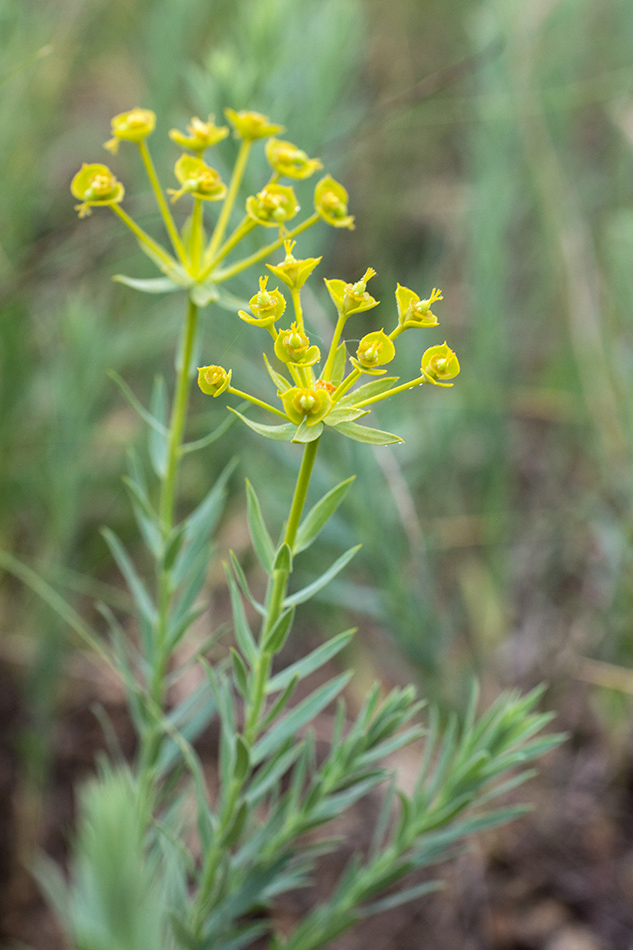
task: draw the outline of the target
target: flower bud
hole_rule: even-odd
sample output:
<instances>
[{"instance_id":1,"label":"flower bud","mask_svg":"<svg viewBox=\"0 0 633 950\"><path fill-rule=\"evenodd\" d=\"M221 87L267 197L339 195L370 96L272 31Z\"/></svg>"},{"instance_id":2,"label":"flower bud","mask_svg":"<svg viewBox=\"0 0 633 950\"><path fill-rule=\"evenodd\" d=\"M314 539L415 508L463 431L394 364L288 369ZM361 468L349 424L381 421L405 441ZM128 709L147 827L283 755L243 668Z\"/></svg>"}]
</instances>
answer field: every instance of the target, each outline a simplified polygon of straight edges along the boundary
<instances>
[{"instance_id":1,"label":"flower bud","mask_svg":"<svg viewBox=\"0 0 633 950\"><path fill-rule=\"evenodd\" d=\"M355 368L371 373L375 368L390 362L395 356L395 347L393 342L385 333L383 329L367 334L361 339L356 358L351 360Z\"/></svg>"},{"instance_id":2,"label":"flower bud","mask_svg":"<svg viewBox=\"0 0 633 950\"><path fill-rule=\"evenodd\" d=\"M111 130L113 138L104 143L104 147L113 154L117 153L121 139L139 143L153 132L156 122L156 114L150 110L141 108L135 108L127 112L116 115L111 121Z\"/></svg>"},{"instance_id":3,"label":"flower bud","mask_svg":"<svg viewBox=\"0 0 633 950\"><path fill-rule=\"evenodd\" d=\"M232 374L232 370L225 370L222 366L211 365L198 368L198 384L203 393L216 397L223 393L227 389L230 384Z\"/></svg>"},{"instance_id":4,"label":"flower bud","mask_svg":"<svg viewBox=\"0 0 633 950\"><path fill-rule=\"evenodd\" d=\"M187 193L204 200L214 201L223 199L227 193L227 189L216 170L207 165L201 158L183 154L175 164L174 172L181 186L179 190L168 189L168 193L172 195L172 203L178 200L183 194Z\"/></svg>"},{"instance_id":5,"label":"flower bud","mask_svg":"<svg viewBox=\"0 0 633 950\"><path fill-rule=\"evenodd\" d=\"M82 218L89 215L91 206L108 205L121 202L124 195L124 187L116 178L108 167L102 164L83 164L81 169L73 178L71 184L71 193L83 203L74 207Z\"/></svg>"},{"instance_id":6,"label":"flower bud","mask_svg":"<svg viewBox=\"0 0 633 950\"><path fill-rule=\"evenodd\" d=\"M368 268L360 281L353 284L336 279L325 279L326 285L340 315L347 316L370 309L378 305L379 301L375 300L366 290L367 281L377 273L372 268Z\"/></svg>"},{"instance_id":7,"label":"flower bud","mask_svg":"<svg viewBox=\"0 0 633 950\"><path fill-rule=\"evenodd\" d=\"M430 310L432 303L443 298L441 291L434 288L429 299L423 300L415 293L409 289L398 284L396 292L396 299L400 327L406 328L438 326L438 319Z\"/></svg>"},{"instance_id":8,"label":"flower bud","mask_svg":"<svg viewBox=\"0 0 633 950\"><path fill-rule=\"evenodd\" d=\"M324 166L319 159L309 159L306 153L289 142L271 138L266 144L265 150L268 161L274 171L287 177L298 179L305 179Z\"/></svg>"},{"instance_id":9,"label":"flower bud","mask_svg":"<svg viewBox=\"0 0 633 950\"><path fill-rule=\"evenodd\" d=\"M297 261L291 253L296 243L291 240L285 240L284 245L286 256L284 262L275 266L268 264L266 265L271 272L285 283L293 290L298 290L303 286L309 276L321 260L321 256L317 259L311 258Z\"/></svg>"},{"instance_id":10,"label":"flower bud","mask_svg":"<svg viewBox=\"0 0 633 950\"><path fill-rule=\"evenodd\" d=\"M235 131L235 137L250 141L261 138L265 138L284 131L284 126L272 123L268 117L259 113L252 111L242 111L238 112L227 107L224 111L226 117L233 126Z\"/></svg>"},{"instance_id":11,"label":"flower bud","mask_svg":"<svg viewBox=\"0 0 633 950\"><path fill-rule=\"evenodd\" d=\"M206 149L211 147L221 141L228 136L229 130L227 126L217 127L214 122L214 115L210 114L206 123L194 115L187 127L188 136L176 129L170 130L169 137L180 146L200 154Z\"/></svg>"},{"instance_id":12,"label":"flower bud","mask_svg":"<svg viewBox=\"0 0 633 950\"><path fill-rule=\"evenodd\" d=\"M239 317L249 323L262 327L272 326L284 313L287 303L277 287L274 291L267 291L266 287L268 279L267 275L259 278L260 291L250 299L249 304L253 317L242 310L238 311Z\"/></svg>"},{"instance_id":13,"label":"flower bud","mask_svg":"<svg viewBox=\"0 0 633 950\"><path fill-rule=\"evenodd\" d=\"M441 381L455 378L460 373L460 366L456 355L445 343L431 347L424 352L421 363L421 372L426 381L439 385L446 385Z\"/></svg>"},{"instance_id":14,"label":"flower bud","mask_svg":"<svg viewBox=\"0 0 633 950\"><path fill-rule=\"evenodd\" d=\"M288 330L280 330L277 336L274 347L276 356L283 362L304 366L314 365L320 358L320 350L316 345L310 346L310 341L295 321Z\"/></svg>"},{"instance_id":15,"label":"flower bud","mask_svg":"<svg viewBox=\"0 0 633 950\"><path fill-rule=\"evenodd\" d=\"M332 400L329 392L323 388L302 388L296 387L288 390L280 395L286 414L295 425L299 425L305 420L308 426L314 426L325 417L331 408Z\"/></svg>"},{"instance_id":16,"label":"flower bud","mask_svg":"<svg viewBox=\"0 0 633 950\"><path fill-rule=\"evenodd\" d=\"M275 227L280 226L295 216L300 209L292 187L273 184L267 186L255 196L250 196L246 202L247 215L258 223L268 227Z\"/></svg>"},{"instance_id":17,"label":"flower bud","mask_svg":"<svg viewBox=\"0 0 633 950\"><path fill-rule=\"evenodd\" d=\"M354 228L354 218L348 214L348 194L345 188L328 174L316 186L314 197L315 211L329 224L338 228L346 227L350 229Z\"/></svg>"}]
</instances>

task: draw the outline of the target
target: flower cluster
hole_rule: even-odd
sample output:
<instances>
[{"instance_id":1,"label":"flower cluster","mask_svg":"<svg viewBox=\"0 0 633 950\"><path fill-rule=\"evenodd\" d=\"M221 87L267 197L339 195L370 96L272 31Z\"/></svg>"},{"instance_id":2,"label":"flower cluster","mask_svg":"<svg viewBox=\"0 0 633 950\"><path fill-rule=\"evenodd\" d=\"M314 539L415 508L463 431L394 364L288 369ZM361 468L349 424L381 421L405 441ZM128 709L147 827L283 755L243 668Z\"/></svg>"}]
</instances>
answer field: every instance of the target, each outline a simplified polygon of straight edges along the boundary
<instances>
[{"instance_id":1,"label":"flower cluster","mask_svg":"<svg viewBox=\"0 0 633 950\"><path fill-rule=\"evenodd\" d=\"M337 228L353 228L353 218L348 212L348 197L345 188L328 174L316 185L313 195L314 211L295 226L294 222L301 209L293 184L279 182L283 178L300 183L324 167L318 158L312 158L294 144L276 137L285 129L258 112L224 110L229 126L216 125L214 115L209 115L206 121L194 116L183 131L170 129L169 138L184 150L173 166L178 188L163 189L150 155L147 141L156 128L156 115L149 109L135 108L112 118L111 137L104 145L115 156L122 142L132 142L138 147L172 247L163 245L148 234L121 206L125 193L124 186L105 164L84 164L71 183L72 194L80 202L76 207L81 218L90 215L93 208L107 206L132 230L143 249L165 275L152 282L122 277L118 279L139 289L154 293L184 287L198 306L221 298L216 286L269 254L295 235L321 220ZM250 151L259 140L265 140L265 154L271 169L270 179L255 194L245 197L241 221L230 231L232 218L239 208L239 193ZM206 161L205 153L230 135L229 124L240 145L230 181L225 183L218 171ZM226 265L226 258L247 234L258 226L278 230L278 237L255 254ZM186 196L193 200L189 224L177 225L170 206ZM289 279L299 287L310 271L310 262L302 262L302 273L292 271L292 258L289 251L287 257ZM206 237L204 210L213 201L219 209L210 238Z\"/></svg>"},{"instance_id":2,"label":"flower cluster","mask_svg":"<svg viewBox=\"0 0 633 950\"><path fill-rule=\"evenodd\" d=\"M304 324L299 290L320 259L297 260L293 255L294 241L285 241L286 258L279 264L266 267L291 289L295 319L291 322L283 321L287 303L279 288L268 290L268 276L259 277L260 290L249 301L250 314L240 309L239 315L242 320L268 330L272 339L274 355L282 366L280 371L265 357L267 368L281 403L281 409L231 386L231 372L217 366L199 368L199 385L203 392L215 396L228 392L250 401L284 420L275 426L258 423L233 410L252 429L270 439L307 443L318 439L326 426L351 439L374 444L385 444L402 441L399 436L358 424L357 420L368 414L373 404L401 392L426 384L448 387L460 371L458 358L446 343L429 347L422 353L419 376L402 384L397 376L387 376L384 367L396 357L396 340L406 329L437 326L437 319L430 309L432 303L443 298L439 290L434 290L428 300L422 300L413 290L397 285L396 295L397 323L388 334L384 328L367 333L358 343L355 355L349 357L343 335L347 320L354 315L375 308L380 303L367 291L367 284L376 272L370 267L358 281L350 283L337 279L325 279L325 285L336 307L338 317L326 357L323 361L320 348L311 343Z\"/></svg>"}]
</instances>

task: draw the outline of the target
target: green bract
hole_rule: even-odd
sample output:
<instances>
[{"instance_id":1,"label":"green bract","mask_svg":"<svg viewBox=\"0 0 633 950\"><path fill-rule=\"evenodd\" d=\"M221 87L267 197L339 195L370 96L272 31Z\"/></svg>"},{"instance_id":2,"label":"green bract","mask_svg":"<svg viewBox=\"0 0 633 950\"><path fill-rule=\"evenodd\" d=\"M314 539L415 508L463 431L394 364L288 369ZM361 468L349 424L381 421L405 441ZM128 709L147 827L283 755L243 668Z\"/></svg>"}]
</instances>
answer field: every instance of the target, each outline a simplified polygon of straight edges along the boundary
<instances>
[{"instance_id":1,"label":"green bract","mask_svg":"<svg viewBox=\"0 0 633 950\"><path fill-rule=\"evenodd\" d=\"M329 224L338 228L354 229L354 218L348 214L348 194L345 188L328 174L316 186L314 197L315 211Z\"/></svg>"}]
</instances>

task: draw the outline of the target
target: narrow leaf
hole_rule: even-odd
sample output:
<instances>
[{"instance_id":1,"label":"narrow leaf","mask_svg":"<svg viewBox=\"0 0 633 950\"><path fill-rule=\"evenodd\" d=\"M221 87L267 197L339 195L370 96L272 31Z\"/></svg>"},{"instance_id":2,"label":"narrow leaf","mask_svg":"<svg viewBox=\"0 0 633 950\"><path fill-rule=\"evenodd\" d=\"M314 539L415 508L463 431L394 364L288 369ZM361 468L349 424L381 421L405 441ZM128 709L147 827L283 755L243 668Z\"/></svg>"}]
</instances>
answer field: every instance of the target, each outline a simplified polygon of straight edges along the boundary
<instances>
[{"instance_id":1,"label":"narrow leaf","mask_svg":"<svg viewBox=\"0 0 633 950\"><path fill-rule=\"evenodd\" d=\"M292 664L269 680L266 690L268 694L284 689L296 676L301 680L320 668L347 646L356 632L356 627L335 636L300 660Z\"/></svg>"},{"instance_id":2,"label":"narrow leaf","mask_svg":"<svg viewBox=\"0 0 633 950\"><path fill-rule=\"evenodd\" d=\"M142 279L133 278L122 274L117 274L112 277L113 281L123 284L144 293L153 294L170 293L183 288L184 284L176 282L169 277L165 277Z\"/></svg>"},{"instance_id":3,"label":"narrow leaf","mask_svg":"<svg viewBox=\"0 0 633 950\"><path fill-rule=\"evenodd\" d=\"M163 377L157 376L155 380L150 404L151 414L163 425L163 432L152 426L148 434L148 444L150 459L156 475L160 478L165 478L167 466L167 455L168 443L166 423L167 417L167 389Z\"/></svg>"},{"instance_id":4,"label":"narrow leaf","mask_svg":"<svg viewBox=\"0 0 633 950\"><path fill-rule=\"evenodd\" d=\"M376 445L382 445L405 442L402 438L394 434L364 426L359 425L353 422L343 422L336 426L336 431L355 441Z\"/></svg>"},{"instance_id":5,"label":"narrow leaf","mask_svg":"<svg viewBox=\"0 0 633 950\"><path fill-rule=\"evenodd\" d=\"M356 545L339 557L329 569L312 583L286 598L284 602L284 607L295 606L308 600L329 583L347 564L355 555L362 545Z\"/></svg>"},{"instance_id":6,"label":"narrow leaf","mask_svg":"<svg viewBox=\"0 0 633 950\"><path fill-rule=\"evenodd\" d=\"M278 392L282 393L293 387L293 384L287 380L284 376L277 372L271 365L265 353L263 357L269 374Z\"/></svg>"},{"instance_id":7,"label":"narrow leaf","mask_svg":"<svg viewBox=\"0 0 633 950\"><path fill-rule=\"evenodd\" d=\"M155 418L140 402L129 387L116 371L110 369L107 374L115 383L119 388L124 397L129 404L149 426L164 436L168 436L168 430L164 423Z\"/></svg>"},{"instance_id":8,"label":"narrow leaf","mask_svg":"<svg viewBox=\"0 0 633 950\"><path fill-rule=\"evenodd\" d=\"M275 559L275 551L271 538L264 521L260 504L254 489L248 478L246 482L247 502L247 513L249 529L254 550L260 562L267 574L271 574L273 569L273 563Z\"/></svg>"},{"instance_id":9,"label":"narrow leaf","mask_svg":"<svg viewBox=\"0 0 633 950\"><path fill-rule=\"evenodd\" d=\"M292 439L292 443L308 443L317 440L322 434L324 427L323 422L320 422L315 425L309 426L307 422L305 418L297 428Z\"/></svg>"},{"instance_id":10,"label":"narrow leaf","mask_svg":"<svg viewBox=\"0 0 633 950\"><path fill-rule=\"evenodd\" d=\"M315 504L302 521L297 532L294 548L294 553L299 553L309 547L341 503L356 476L351 476L333 488Z\"/></svg>"},{"instance_id":11,"label":"narrow leaf","mask_svg":"<svg viewBox=\"0 0 633 950\"><path fill-rule=\"evenodd\" d=\"M291 630L294 619L294 609L289 609L282 613L268 634L264 643L263 649L267 652L273 654L277 653L283 646Z\"/></svg>"},{"instance_id":12,"label":"narrow leaf","mask_svg":"<svg viewBox=\"0 0 633 950\"><path fill-rule=\"evenodd\" d=\"M364 400L381 394L391 388L394 384L398 382L399 377L381 377L381 378L362 385L351 392L344 395L337 402L337 406L355 406L359 402Z\"/></svg>"},{"instance_id":13,"label":"narrow leaf","mask_svg":"<svg viewBox=\"0 0 633 950\"><path fill-rule=\"evenodd\" d=\"M278 550L275 556L273 567L273 571L280 571L290 574L292 571L292 561L293 563L292 551L290 547L287 543L283 543Z\"/></svg>"},{"instance_id":14,"label":"narrow leaf","mask_svg":"<svg viewBox=\"0 0 633 950\"><path fill-rule=\"evenodd\" d=\"M287 423L277 426L273 426L256 423L246 417L234 409L228 407L230 411L240 418L246 425L258 434L266 438L277 441L288 442L292 440L297 428L293 423Z\"/></svg>"}]
</instances>

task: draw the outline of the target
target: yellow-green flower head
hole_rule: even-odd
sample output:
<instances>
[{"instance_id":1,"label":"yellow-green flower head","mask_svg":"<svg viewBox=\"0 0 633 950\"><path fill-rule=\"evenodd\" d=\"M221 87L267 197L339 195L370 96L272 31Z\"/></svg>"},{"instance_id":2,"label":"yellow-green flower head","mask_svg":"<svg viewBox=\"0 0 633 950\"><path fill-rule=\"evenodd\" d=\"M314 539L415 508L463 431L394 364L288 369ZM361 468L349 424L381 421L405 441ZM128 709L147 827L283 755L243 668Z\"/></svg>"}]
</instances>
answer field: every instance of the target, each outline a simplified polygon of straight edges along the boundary
<instances>
[{"instance_id":1,"label":"yellow-green flower head","mask_svg":"<svg viewBox=\"0 0 633 950\"><path fill-rule=\"evenodd\" d=\"M256 139L269 137L285 131L284 126L274 123L266 116L254 111L236 111L227 107L224 111L226 117L235 129L235 137L251 141Z\"/></svg>"},{"instance_id":2,"label":"yellow-green flower head","mask_svg":"<svg viewBox=\"0 0 633 950\"><path fill-rule=\"evenodd\" d=\"M259 280L260 291L250 299L249 304L253 316L239 309L238 315L247 322L262 327L268 327L273 325L284 313L286 306L285 299L278 289L271 291L266 290L268 277L263 275Z\"/></svg>"},{"instance_id":3,"label":"yellow-green flower head","mask_svg":"<svg viewBox=\"0 0 633 950\"><path fill-rule=\"evenodd\" d=\"M280 395L286 414L294 424L299 425L305 420L308 426L316 425L326 416L332 406L332 399L328 391L323 388L302 388L296 387L288 390Z\"/></svg>"},{"instance_id":4,"label":"yellow-green flower head","mask_svg":"<svg viewBox=\"0 0 633 950\"><path fill-rule=\"evenodd\" d=\"M421 363L421 373L425 380L436 385L452 385L442 381L456 377L460 371L460 366L456 355L448 346L446 342L442 344L431 347L424 352Z\"/></svg>"},{"instance_id":5,"label":"yellow-green flower head","mask_svg":"<svg viewBox=\"0 0 633 950\"><path fill-rule=\"evenodd\" d=\"M220 395L227 389L230 384L232 374L232 370L228 371L221 366L213 365L198 368L198 384L203 393L216 397Z\"/></svg>"},{"instance_id":6,"label":"yellow-green flower head","mask_svg":"<svg viewBox=\"0 0 633 950\"><path fill-rule=\"evenodd\" d=\"M210 114L206 122L194 115L187 127L188 135L176 129L170 130L169 137L180 146L200 154L206 149L211 147L221 141L228 136L229 130L227 126L217 127L214 122L214 115Z\"/></svg>"},{"instance_id":7,"label":"yellow-green flower head","mask_svg":"<svg viewBox=\"0 0 633 950\"><path fill-rule=\"evenodd\" d=\"M400 326L405 328L438 326L438 319L430 310L431 305L437 300L443 300L443 295L439 289L434 288L429 299L421 300L419 296L411 290L398 284L396 291L396 299Z\"/></svg>"},{"instance_id":8,"label":"yellow-green flower head","mask_svg":"<svg viewBox=\"0 0 633 950\"><path fill-rule=\"evenodd\" d=\"M267 159L273 170L284 176L297 179L305 179L309 177L316 171L323 168L322 162L318 159L310 159L306 153L289 142L272 138L267 141L265 149Z\"/></svg>"},{"instance_id":9,"label":"yellow-green flower head","mask_svg":"<svg viewBox=\"0 0 633 950\"><path fill-rule=\"evenodd\" d=\"M310 366L319 361L321 353L316 345L311 346L308 338L295 321L288 330L279 330L274 347L276 356L283 362L304 366Z\"/></svg>"},{"instance_id":10,"label":"yellow-green flower head","mask_svg":"<svg viewBox=\"0 0 633 950\"><path fill-rule=\"evenodd\" d=\"M286 254L284 262L278 265L266 265L271 272L285 283L293 290L298 290L303 286L309 276L315 268L321 262L321 257L316 259L312 258L301 260L296 260L292 254L292 251L296 242L289 239L284 242Z\"/></svg>"},{"instance_id":11,"label":"yellow-green flower head","mask_svg":"<svg viewBox=\"0 0 633 950\"><path fill-rule=\"evenodd\" d=\"M380 374L385 371L376 369L394 359L395 355L395 346L392 340L385 334L384 329L366 334L361 340L357 352L356 359L352 358L350 362L358 369L370 374Z\"/></svg>"},{"instance_id":12,"label":"yellow-green flower head","mask_svg":"<svg viewBox=\"0 0 633 950\"><path fill-rule=\"evenodd\" d=\"M378 305L379 301L375 300L366 290L367 281L377 273L372 268L368 268L360 281L353 284L337 279L325 279L326 285L339 313L343 316L347 316L370 309Z\"/></svg>"},{"instance_id":13,"label":"yellow-green flower head","mask_svg":"<svg viewBox=\"0 0 633 950\"><path fill-rule=\"evenodd\" d=\"M250 196L246 202L247 215L258 223L268 227L276 227L282 225L296 215L300 209L297 199L292 187L275 184L270 184L255 196Z\"/></svg>"},{"instance_id":14,"label":"yellow-green flower head","mask_svg":"<svg viewBox=\"0 0 633 950\"><path fill-rule=\"evenodd\" d=\"M73 196L81 201L80 205L75 206L80 218L90 215L90 206L109 205L122 202L124 194L124 186L116 178L108 167L102 164L83 164L81 170L73 177L70 188Z\"/></svg>"},{"instance_id":15,"label":"yellow-green flower head","mask_svg":"<svg viewBox=\"0 0 633 950\"><path fill-rule=\"evenodd\" d=\"M328 174L316 186L314 197L315 210L327 223L335 227L354 229L354 217L348 214L348 194L345 188Z\"/></svg>"},{"instance_id":16,"label":"yellow-green flower head","mask_svg":"<svg viewBox=\"0 0 633 950\"><path fill-rule=\"evenodd\" d=\"M153 132L156 124L156 114L150 110L141 108L136 108L117 115L111 119L111 132L114 137L104 143L104 147L113 154L117 153L121 139L139 143Z\"/></svg>"},{"instance_id":17,"label":"yellow-green flower head","mask_svg":"<svg viewBox=\"0 0 633 950\"><path fill-rule=\"evenodd\" d=\"M180 157L174 167L175 174L182 187L178 190L168 189L168 193L172 195L172 203L178 200L183 194L187 193L204 200L214 201L223 199L227 193L227 189L216 170L207 165L201 158L185 154Z\"/></svg>"}]
</instances>

